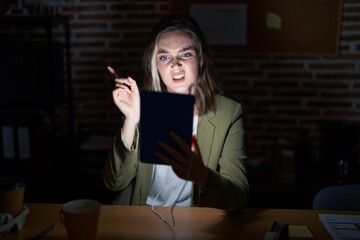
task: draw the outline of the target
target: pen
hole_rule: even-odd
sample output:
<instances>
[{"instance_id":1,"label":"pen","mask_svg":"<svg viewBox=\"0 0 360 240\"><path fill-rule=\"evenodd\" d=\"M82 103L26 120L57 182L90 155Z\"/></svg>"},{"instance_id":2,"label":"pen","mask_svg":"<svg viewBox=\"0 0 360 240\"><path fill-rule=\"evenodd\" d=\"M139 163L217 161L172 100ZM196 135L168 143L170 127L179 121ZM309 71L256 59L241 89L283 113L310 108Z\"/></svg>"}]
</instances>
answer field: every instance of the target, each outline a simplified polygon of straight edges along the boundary
<instances>
[{"instance_id":1,"label":"pen","mask_svg":"<svg viewBox=\"0 0 360 240\"><path fill-rule=\"evenodd\" d=\"M115 76L115 80L117 78L119 78L119 76L116 72L112 67L108 66L107 68L110 73L111 73L114 78ZM121 85L125 86L131 90L131 87L128 85L124 83Z\"/></svg>"},{"instance_id":2,"label":"pen","mask_svg":"<svg viewBox=\"0 0 360 240\"><path fill-rule=\"evenodd\" d=\"M118 75L112 67L108 66L107 68L112 75L116 78L120 78L119 77Z\"/></svg>"},{"instance_id":3,"label":"pen","mask_svg":"<svg viewBox=\"0 0 360 240\"><path fill-rule=\"evenodd\" d=\"M38 234L31 239L33 240L38 240L42 238L44 236L55 227L55 224L53 224L49 226L42 231Z\"/></svg>"}]
</instances>

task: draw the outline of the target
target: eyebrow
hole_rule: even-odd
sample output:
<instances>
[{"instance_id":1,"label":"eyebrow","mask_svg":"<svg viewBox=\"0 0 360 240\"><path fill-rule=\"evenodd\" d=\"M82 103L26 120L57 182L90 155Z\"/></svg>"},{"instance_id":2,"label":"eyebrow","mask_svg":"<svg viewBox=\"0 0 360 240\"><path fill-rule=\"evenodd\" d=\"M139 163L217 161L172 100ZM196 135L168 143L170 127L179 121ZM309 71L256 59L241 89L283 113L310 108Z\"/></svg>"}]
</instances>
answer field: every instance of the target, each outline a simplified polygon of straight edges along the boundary
<instances>
[{"instance_id":1,"label":"eyebrow","mask_svg":"<svg viewBox=\"0 0 360 240\"><path fill-rule=\"evenodd\" d=\"M183 48L179 51L177 52L180 53L185 52L190 50L194 51L196 50L194 46L188 46ZM169 53L169 51L165 49L159 49L157 53L158 54Z\"/></svg>"}]
</instances>

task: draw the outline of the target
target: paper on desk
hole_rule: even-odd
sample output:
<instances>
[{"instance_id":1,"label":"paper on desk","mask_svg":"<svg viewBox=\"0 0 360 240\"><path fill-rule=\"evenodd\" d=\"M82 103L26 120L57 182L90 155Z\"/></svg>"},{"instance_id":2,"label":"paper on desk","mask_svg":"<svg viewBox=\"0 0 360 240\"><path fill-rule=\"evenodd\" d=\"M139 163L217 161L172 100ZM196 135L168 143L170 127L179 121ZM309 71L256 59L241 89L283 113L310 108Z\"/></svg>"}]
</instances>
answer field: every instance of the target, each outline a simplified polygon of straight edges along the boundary
<instances>
[{"instance_id":1,"label":"paper on desk","mask_svg":"<svg viewBox=\"0 0 360 240\"><path fill-rule=\"evenodd\" d=\"M320 221L322 222L327 230L333 238L334 240L349 239L360 239L360 215L342 214L319 214Z\"/></svg>"},{"instance_id":2,"label":"paper on desk","mask_svg":"<svg viewBox=\"0 0 360 240\"><path fill-rule=\"evenodd\" d=\"M293 225L289 225L289 237L292 238L314 238L313 234L310 231L307 226Z\"/></svg>"}]
</instances>

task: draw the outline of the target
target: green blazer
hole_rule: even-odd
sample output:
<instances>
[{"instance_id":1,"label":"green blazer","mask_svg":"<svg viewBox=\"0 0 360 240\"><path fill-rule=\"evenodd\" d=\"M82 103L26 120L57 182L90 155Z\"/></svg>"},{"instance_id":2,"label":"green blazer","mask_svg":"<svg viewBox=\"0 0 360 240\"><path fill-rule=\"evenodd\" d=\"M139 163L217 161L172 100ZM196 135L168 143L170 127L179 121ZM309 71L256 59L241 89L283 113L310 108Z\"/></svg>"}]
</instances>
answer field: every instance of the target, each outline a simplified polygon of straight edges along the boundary
<instances>
[{"instance_id":1,"label":"green blazer","mask_svg":"<svg viewBox=\"0 0 360 240\"><path fill-rule=\"evenodd\" d=\"M246 205L249 196L246 166L246 158L244 150L244 133L242 120L243 112L241 104L235 101L220 95L216 95L215 101L216 111L208 113L199 117L198 126L197 139L201 155L205 165L210 169L207 192L203 195L197 186L193 184L192 204L195 206L214 207L231 211L237 211ZM125 146L122 140L120 131L115 135L113 147L103 169L103 175L105 184L109 189L120 192L114 200L114 204L135 205L145 205L149 192L153 168L153 164L142 163L139 159L139 133L137 129L135 146L132 150Z\"/></svg>"}]
</instances>

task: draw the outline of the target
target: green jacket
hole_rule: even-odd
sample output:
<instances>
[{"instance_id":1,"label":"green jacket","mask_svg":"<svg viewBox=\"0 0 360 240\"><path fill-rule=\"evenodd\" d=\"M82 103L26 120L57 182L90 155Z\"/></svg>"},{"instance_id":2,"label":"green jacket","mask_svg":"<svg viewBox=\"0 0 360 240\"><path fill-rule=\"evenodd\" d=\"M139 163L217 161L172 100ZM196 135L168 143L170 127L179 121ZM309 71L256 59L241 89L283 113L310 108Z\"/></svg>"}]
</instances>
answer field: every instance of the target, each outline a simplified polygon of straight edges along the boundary
<instances>
[{"instance_id":1,"label":"green jacket","mask_svg":"<svg viewBox=\"0 0 360 240\"><path fill-rule=\"evenodd\" d=\"M209 167L210 171L208 182L208 188L206 194L200 194L200 189L195 185L193 185L192 204L195 206L214 207L231 211L237 211L246 205L249 195L246 168L246 158L244 150L244 133L242 120L243 112L241 104L230 99L220 95L216 95L216 112L211 112L199 117L198 126L197 139L200 151L205 165ZM138 135L142 133L137 132L136 137L136 144L134 149L130 149L124 146L120 131L115 135L113 148L103 170L103 174L105 185L110 189L114 191L120 191L114 201L115 204L136 205L145 205L150 187L153 165L145 163L139 161Z\"/></svg>"}]
</instances>

